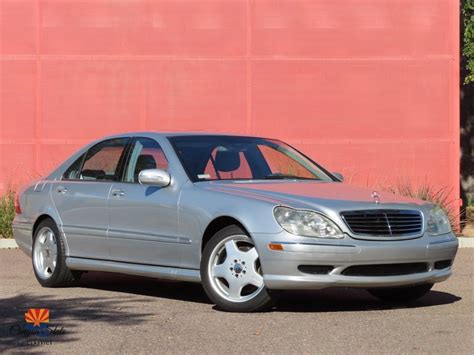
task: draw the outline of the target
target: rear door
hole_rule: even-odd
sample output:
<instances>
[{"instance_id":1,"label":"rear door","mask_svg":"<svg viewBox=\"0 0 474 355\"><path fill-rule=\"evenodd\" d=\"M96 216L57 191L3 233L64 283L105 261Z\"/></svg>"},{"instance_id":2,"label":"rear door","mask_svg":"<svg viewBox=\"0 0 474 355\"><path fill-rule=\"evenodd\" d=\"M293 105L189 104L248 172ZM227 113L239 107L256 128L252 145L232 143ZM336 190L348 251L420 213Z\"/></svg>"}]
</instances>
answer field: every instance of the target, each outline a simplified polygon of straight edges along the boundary
<instances>
[{"instance_id":1,"label":"rear door","mask_svg":"<svg viewBox=\"0 0 474 355\"><path fill-rule=\"evenodd\" d=\"M170 266L179 266L180 258L180 243L178 229L178 207L179 190L173 182L168 187L161 187L139 184L138 177L141 170L158 168L164 170L168 170L168 162L161 147L158 142L150 138L133 138L128 160L124 167L123 182L114 182L109 195L109 241L111 256L114 260L144 264Z\"/></svg>"},{"instance_id":2,"label":"rear door","mask_svg":"<svg viewBox=\"0 0 474 355\"><path fill-rule=\"evenodd\" d=\"M62 227L66 237L70 256L99 259L111 259L107 243L108 213L107 199L113 183L118 180L121 174L126 148L129 138L124 137L103 141L92 147L66 170L61 180L53 183L51 193L62 222Z\"/></svg>"}]
</instances>

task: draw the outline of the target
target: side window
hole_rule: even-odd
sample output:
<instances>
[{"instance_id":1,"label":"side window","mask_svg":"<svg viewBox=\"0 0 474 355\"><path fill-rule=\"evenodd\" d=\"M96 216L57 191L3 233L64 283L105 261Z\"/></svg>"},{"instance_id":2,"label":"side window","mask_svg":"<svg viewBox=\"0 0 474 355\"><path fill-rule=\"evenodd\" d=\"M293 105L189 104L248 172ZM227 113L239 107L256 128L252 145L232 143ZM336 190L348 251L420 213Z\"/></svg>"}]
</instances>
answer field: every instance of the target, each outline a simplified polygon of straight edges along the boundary
<instances>
[{"instance_id":1,"label":"side window","mask_svg":"<svg viewBox=\"0 0 474 355\"><path fill-rule=\"evenodd\" d=\"M148 169L155 169L168 170L168 162L160 145L155 140L148 138L137 138L133 145L125 172L124 179L125 182L138 183L138 178L140 171Z\"/></svg>"},{"instance_id":2,"label":"side window","mask_svg":"<svg viewBox=\"0 0 474 355\"><path fill-rule=\"evenodd\" d=\"M79 180L80 178L80 172L82 164L84 159L85 154L84 152L64 173L62 179L65 180Z\"/></svg>"},{"instance_id":3,"label":"side window","mask_svg":"<svg viewBox=\"0 0 474 355\"><path fill-rule=\"evenodd\" d=\"M125 149L125 147L128 141L128 138L117 138L105 141L104 141L90 148L86 155L79 179L86 180L96 180L117 181L119 172L118 170L120 161Z\"/></svg>"}]
</instances>

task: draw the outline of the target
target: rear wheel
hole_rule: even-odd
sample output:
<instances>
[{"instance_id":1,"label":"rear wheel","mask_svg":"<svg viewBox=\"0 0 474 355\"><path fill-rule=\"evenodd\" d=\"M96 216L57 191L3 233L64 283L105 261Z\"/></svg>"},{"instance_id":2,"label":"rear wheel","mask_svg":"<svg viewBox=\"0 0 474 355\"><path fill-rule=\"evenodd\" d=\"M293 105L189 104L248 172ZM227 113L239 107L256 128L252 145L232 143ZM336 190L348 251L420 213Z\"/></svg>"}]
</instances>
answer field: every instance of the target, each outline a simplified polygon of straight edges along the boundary
<instances>
[{"instance_id":1,"label":"rear wheel","mask_svg":"<svg viewBox=\"0 0 474 355\"><path fill-rule=\"evenodd\" d=\"M407 302L414 301L424 296L430 291L434 284L420 284L422 285L407 286L403 287L389 288L369 289L368 291L374 296L379 299L383 301L390 302Z\"/></svg>"},{"instance_id":2,"label":"rear wheel","mask_svg":"<svg viewBox=\"0 0 474 355\"><path fill-rule=\"evenodd\" d=\"M78 272L72 272L67 268L65 258L65 246L60 236L59 230L54 221L50 219L46 219L40 223L35 232L32 253L32 262L35 275L39 283L44 287L53 287L65 285L78 279L82 273Z\"/></svg>"},{"instance_id":3,"label":"rear wheel","mask_svg":"<svg viewBox=\"0 0 474 355\"><path fill-rule=\"evenodd\" d=\"M236 312L251 312L263 310L271 306L273 302L268 290L264 285L261 267L258 253L252 240L240 227L233 225L221 230L214 235L205 247L201 263L201 277L205 291L214 303L222 310Z\"/></svg>"}]
</instances>

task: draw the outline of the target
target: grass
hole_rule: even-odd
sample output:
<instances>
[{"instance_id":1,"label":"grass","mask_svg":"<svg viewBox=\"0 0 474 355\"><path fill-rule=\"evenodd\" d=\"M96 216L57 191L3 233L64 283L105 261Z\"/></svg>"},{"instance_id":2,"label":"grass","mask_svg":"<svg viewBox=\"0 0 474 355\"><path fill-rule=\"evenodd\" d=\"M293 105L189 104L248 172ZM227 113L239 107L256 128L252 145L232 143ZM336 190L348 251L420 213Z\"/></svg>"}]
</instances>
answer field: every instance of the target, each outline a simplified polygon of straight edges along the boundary
<instances>
[{"instance_id":1,"label":"grass","mask_svg":"<svg viewBox=\"0 0 474 355\"><path fill-rule=\"evenodd\" d=\"M0 237L7 238L13 238L12 222L14 218L15 214L14 202L15 198L15 192L9 188L0 198Z\"/></svg>"},{"instance_id":2,"label":"grass","mask_svg":"<svg viewBox=\"0 0 474 355\"><path fill-rule=\"evenodd\" d=\"M470 237L474 237L474 206L471 205L466 208L466 219L465 227L463 230L463 236Z\"/></svg>"}]
</instances>

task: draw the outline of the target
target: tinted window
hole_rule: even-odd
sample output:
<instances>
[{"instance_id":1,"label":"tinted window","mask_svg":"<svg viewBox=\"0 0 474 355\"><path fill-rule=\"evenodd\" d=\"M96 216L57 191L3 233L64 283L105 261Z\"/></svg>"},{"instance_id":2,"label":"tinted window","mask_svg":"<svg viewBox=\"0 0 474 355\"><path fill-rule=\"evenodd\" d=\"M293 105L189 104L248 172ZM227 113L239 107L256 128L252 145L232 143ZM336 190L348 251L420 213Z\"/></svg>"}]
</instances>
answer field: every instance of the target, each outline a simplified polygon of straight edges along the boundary
<instances>
[{"instance_id":1,"label":"tinted window","mask_svg":"<svg viewBox=\"0 0 474 355\"><path fill-rule=\"evenodd\" d=\"M63 179L66 180L79 180L80 178L80 173L85 154L83 154L67 169L63 175Z\"/></svg>"},{"instance_id":2,"label":"tinted window","mask_svg":"<svg viewBox=\"0 0 474 355\"><path fill-rule=\"evenodd\" d=\"M251 137L223 136L201 136L178 136L169 138L184 167L192 181L207 180L261 179L306 179L326 181L332 181L330 175L322 168L288 145L280 141Z\"/></svg>"},{"instance_id":3,"label":"tinted window","mask_svg":"<svg viewBox=\"0 0 474 355\"><path fill-rule=\"evenodd\" d=\"M159 144L155 140L148 138L136 138L130 153L127 166L125 170L124 179L125 182L133 182L137 183L139 174L142 170L151 169L158 169L167 170L168 166L168 162Z\"/></svg>"},{"instance_id":4,"label":"tinted window","mask_svg":"<svg viewBox=\"0 0 474 355\"><path fill-rule=\"evenodd\" d=\"M288 154L283 151L278 149L278 147L268 146L270 145L259 144L258 147L270 169L272 174L279 174L292 176L296 176L308 178L313 178L314 174L306 167L292 157Z\"/></svg>"},{"instance_id":5,"label":"tinted window","mask_svg":"<svg viewBox=\"0 0 474 355\"><path fill-rule=\"evenodd\" d=\"M224 171L220 170L218 166L219 162L216 163L216 158L221 156L220 149L226 149L222 147L218 147L213 150L207 164L203 174L206 179L243 179L247 178L251 175L251 171L249 165L243 152L239 152L239 164L232 169L228 171Z\"/></svg>"},{"instance_id":6,"label":"tinted window","mask_svg":"<svg viewBox=\"0 0 474 355\"><path fill-rule=\"evenodd\" d=\"M119 165L129 138L117 138L101 142L88 150L80 175L80 179L85 180L96 180L119 181Z\"/></svg>"}]
</instances>

